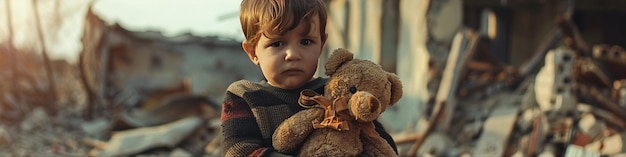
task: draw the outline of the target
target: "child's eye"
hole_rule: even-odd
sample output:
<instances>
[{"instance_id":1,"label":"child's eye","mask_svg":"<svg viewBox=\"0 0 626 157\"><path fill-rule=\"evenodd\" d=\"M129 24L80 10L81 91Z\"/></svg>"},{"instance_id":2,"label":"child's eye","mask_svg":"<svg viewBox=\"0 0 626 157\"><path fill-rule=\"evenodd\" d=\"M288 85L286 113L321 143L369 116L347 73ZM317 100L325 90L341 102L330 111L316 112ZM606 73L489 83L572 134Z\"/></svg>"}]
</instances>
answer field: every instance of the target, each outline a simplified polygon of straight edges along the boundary
<instances>
[{"instance_id":1,"label":"child's eye","mask_svg":"<svg viewBox=\"0 0 626 157\"><path fill-rule=\"evenodd\" d=\"M309 45L313 42L309 39L303 39L303 41L302 39L300 43L303 45Z\"/></svg>"},{"instance_id":2,"label":"child's eye","mask_svg":"<svg viewBox=\"0 0 626 157\"><path fill-rule=\"evenodd\" d=\"M279 47L283 45L283 42L273 42L275 43L271 43L270 46L273 47Z\"/></svg>"}]
</instances>

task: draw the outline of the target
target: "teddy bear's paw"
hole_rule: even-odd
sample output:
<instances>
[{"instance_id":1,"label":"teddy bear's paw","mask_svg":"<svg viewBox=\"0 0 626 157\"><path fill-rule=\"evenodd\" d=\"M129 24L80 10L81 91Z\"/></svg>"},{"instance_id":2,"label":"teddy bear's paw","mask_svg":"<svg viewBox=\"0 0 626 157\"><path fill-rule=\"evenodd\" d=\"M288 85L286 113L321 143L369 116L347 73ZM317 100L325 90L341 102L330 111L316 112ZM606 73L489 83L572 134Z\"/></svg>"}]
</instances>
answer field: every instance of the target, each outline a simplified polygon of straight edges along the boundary
<instances>
[{"instance_id":1,"label":"teddy bear's paw","mask_svg":"<svg viewBox=\"0 0 626 157\"><path fill-rule=\"evenodd\" d=\"M298 147L308 136L314 129L311 122L319 119L324 113L324 109L314 108L303 110L295 114L281 123L276 129L273 135L272 140L273 138L272 144L275 149L284 152L290 152L298 148Z\"/></svg>"}]
</instances>

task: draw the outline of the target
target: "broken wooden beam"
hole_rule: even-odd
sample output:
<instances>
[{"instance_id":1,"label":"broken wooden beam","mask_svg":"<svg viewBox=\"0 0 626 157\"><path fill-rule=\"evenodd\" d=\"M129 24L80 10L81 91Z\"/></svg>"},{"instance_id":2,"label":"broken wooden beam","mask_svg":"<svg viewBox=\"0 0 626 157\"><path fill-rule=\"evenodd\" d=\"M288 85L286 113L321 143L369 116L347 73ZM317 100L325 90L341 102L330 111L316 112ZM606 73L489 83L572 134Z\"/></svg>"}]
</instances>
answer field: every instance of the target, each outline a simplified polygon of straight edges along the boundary
<instances>
[{"instance_id":1,"label":"broken wooden beam","mask_svg":"<svg viewBox=\"0 0 626 157\"><path fill-rule=\"evenodd\" d=\"M572 19L566 16L562 16L557 18L557 25L561 30L562 31L564 36L564 40L567 46L575 50L576 51L578 56L590 56L591 54L591 49L581 36L579 31L575 24L570 20Z\"/></svg>"},{"instance_id":2,"label":"broken wooden beam","mask_svg":"<svg viewBox=\"0 0 626 157\"><path fill-rule=\"evenodd\" d=\"M444 102L449 106L446 109L445 114L442 118L442 123L439 127L443 130L447 129L451 119L453 112L456 107L455 101L458 87L460 83L461 78L465 77L466 71L466 66L469 62L475 52L478 42L479 37L479 33L470 29L467 29L458 33L456 36L447 60L445 69L444 69L441 82L435 98L435 103L440 104Z\"/></svg>"},{"instance_id":3,"label":"broken wooden beam","mask_svg":"<svg viewBox=\"0 0 626 157\"><path fill-rule=\"evenodd\" d=\"M578 89L579 95L584 96L588 96L594 100L596 102L597 106L601 107L605 109L609 112L613 114L623 121L626 121L626 109L623 108L606 96L602 94L602 92L598 89L592 86L588 86L583 84L579 84Z\"/></svg>"},{"instance_id":4,"label":"broken wooden beam","mask_svg":"<svg viewBox=\"0 0 626 157\"><path fill-rule=\"evenodd\" d=\"M544 59L549 50L553 48L560 42L563 37L562 31L557 27L555 27L550 30L542 40L542 41L535 51L533 57L525 62L519 67L520 75L523 76L529 76L534 74L540 69Z\"/></svg>"},{"instance_id":5,"label":"broken wooden beam","mask_svg":"<svg viewBox=\"0 0 626 157\"><path fill-rule=\"evenodd\" d=\"M576 80L581 80L578 82L582 82L591 84L604 88L610 87L613 85L612 84L611 80L613 80L607 73L604 69L591 59L592 58L581 58L576 60L574 64L574 75L576 78Z\"/></svg>"},{"instance_id":6,"label":"broken wooden beam","mask_svg":"<svg viewBox=\"0 0 626 157\"><path fill-rule=\"evenodd\" d=\"M453 42L446 64L435 100L435 106L429 120L429 124L427 130L423 133L423 137L427 137L431 132L438 129L442 130L446 130L449 125L456 106L456 95L459 83L465 72L466 65L472 57L478 44L480 34L475 31L470 29L465 29L457 33ZM407 154L409 156L415 156L425 140L422 138L414 143Z\"/></svg>"},{"instance_id":7,"label":"broken wooden beam","mask_svg":"<svg viewBox=\"0 0 626 157\"><path fill-rule=\"evenodd\" d=\"M619 128L626 128L626 119L624 119L620 116L614 114L606 110L587 104L580 103L579 105L578 103L577 110L580 112L590 112L597 117L602 119L609 124L613 126L615 126Z\"/></svg>"}]
</instances>

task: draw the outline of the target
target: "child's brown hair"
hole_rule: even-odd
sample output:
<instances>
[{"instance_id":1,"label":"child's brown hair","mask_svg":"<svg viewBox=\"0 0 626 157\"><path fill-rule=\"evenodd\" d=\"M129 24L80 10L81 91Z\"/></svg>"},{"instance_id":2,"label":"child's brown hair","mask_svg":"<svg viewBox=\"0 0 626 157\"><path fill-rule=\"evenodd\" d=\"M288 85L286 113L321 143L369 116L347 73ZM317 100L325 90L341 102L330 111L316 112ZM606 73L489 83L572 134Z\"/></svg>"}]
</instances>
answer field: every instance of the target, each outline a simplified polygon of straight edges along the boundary
<instances>
[{"instance_id":1,"label":"child's brown hair","mask_svg":"<svg viewBox=\"0 0 626 157\"><path fill-rule=\"evenodd\" d=\"M323 41L325 40L327 36L325 31L326 25L327 13L325 3L321 0L243 0L241 4L240 17L241 26L247 42L256 46L261 34L271 39L272 35L277 35L282 34L297 27L300 21L311 22L311 18L318 14L320 25L319 23L320 35ZM307 25L307 30L310 30L310 25Z\"/></svg>"}]
</instances>

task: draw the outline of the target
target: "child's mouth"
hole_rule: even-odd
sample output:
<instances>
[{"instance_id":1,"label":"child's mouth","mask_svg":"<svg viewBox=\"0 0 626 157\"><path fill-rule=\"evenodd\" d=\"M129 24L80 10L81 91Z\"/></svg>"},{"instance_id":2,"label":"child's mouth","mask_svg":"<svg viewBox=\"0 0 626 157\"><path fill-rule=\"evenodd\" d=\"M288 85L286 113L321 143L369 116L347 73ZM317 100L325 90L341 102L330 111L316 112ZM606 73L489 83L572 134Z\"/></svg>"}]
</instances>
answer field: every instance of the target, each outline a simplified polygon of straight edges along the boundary
<instances>
[{"instance_id":1,"label":"child's mouth","mask_svg":"<svg viewBox=\"0 0 626 157\"><path fill-rule=\"evenodd\" d=\"M295 69L291 69L289 70L288 70L284 72L283 73L283 74L288 75L297 75L302 73L302 71L300 70Z\"/></svg>"}]
</instances>

